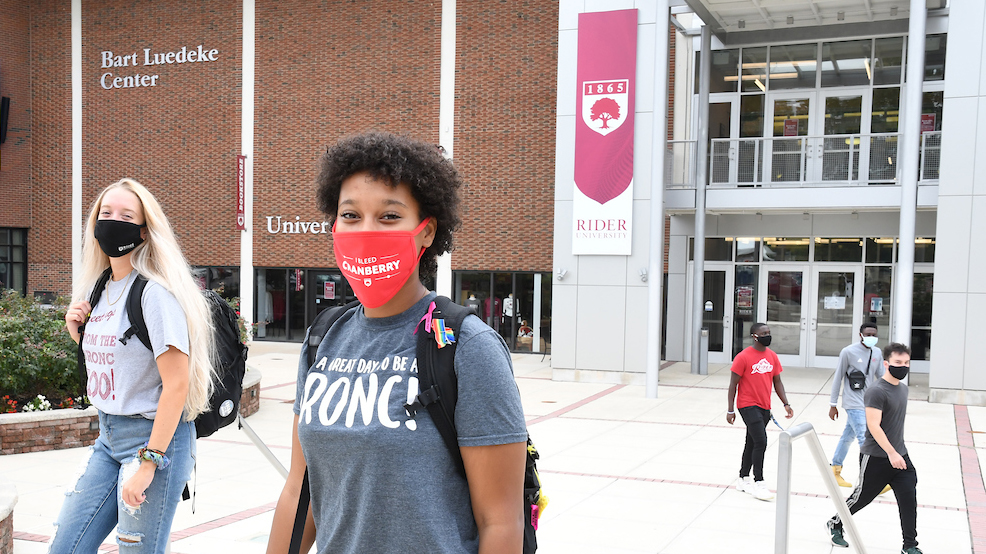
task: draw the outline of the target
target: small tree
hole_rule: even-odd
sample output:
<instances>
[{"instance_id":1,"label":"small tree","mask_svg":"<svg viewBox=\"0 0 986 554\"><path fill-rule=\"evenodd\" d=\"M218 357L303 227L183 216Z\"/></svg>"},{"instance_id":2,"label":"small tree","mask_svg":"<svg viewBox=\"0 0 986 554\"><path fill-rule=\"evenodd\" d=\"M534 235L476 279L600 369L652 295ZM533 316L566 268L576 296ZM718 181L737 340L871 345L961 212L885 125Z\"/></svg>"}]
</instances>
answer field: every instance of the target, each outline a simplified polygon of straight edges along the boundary
<instances>
[{"instance_id":1,"label":"small tree","mask_svg":"<svg viewBox=\"0 0 986 554\"><path fill-rule=\"evenodd\" d=\"M603 121L602 129L609 129L608 120L618 119L621 117L619 104L613 99L608 97L604 97L596 101L591 108L591 119L594 121L600 119Z\"/></svg>"}]
</instances>

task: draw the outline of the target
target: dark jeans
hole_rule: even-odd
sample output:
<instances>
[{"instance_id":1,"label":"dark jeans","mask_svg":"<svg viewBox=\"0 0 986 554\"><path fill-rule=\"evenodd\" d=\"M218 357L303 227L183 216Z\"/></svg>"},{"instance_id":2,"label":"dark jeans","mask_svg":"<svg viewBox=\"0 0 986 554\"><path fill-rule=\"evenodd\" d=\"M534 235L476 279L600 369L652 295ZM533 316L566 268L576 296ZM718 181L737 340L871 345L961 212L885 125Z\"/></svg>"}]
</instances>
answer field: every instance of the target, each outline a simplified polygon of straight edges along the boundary
<instances>
[{"instance_id":1,"label":"dark jeans","mask_svg":"<svg viewBox=\"0 0 986 554\"><path fill-rule=\"evenodd\" d=\"M747 428L745 447L743 452L742 463L739 475L743 477L749 475L752 467L754 481L763 481L763 466L767 440L766 427L770 420L771 412L758 406L750 406L737 409Z\"/></svg>"},{"instance_id":2,"label":"dark jeans","mask_svg":"<svg viewBox=\"0 0 986 554\"><path fill-rule=\"evenodd\" d=\"M916 491L917 477L915 468L907 455L903 456L907 469L899 470L891 466L888 458L863 454L861 458L861 469L858 483L846 501L850 513L854 514L867 505L889 484L893 490L897 500L902 533L904 550L918 545L916 538ZM830 521L833 528L842 529L842 523L837 513Z\"/></svg>"}]
</instances>

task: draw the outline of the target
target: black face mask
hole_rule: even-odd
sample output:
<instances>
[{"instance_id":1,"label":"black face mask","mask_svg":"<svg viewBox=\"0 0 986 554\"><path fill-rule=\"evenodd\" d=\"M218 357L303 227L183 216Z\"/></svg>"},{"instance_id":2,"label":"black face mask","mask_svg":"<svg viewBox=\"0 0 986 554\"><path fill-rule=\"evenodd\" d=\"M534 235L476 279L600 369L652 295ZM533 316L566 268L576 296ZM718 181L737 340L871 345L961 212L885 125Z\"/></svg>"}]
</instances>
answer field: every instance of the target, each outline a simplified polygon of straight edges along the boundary
<instances>
[{"instance_id":1,"label":"black face mask","mask_svg":"<svg viewBox=\"0 0 986 554\"><path fill-rule=\"evenodd\" d=\"M759 343L765 347L769 347L772 338L771 335L766 335L762 336L756 337L756 339Z\"/></svg>"},{"instance_id":2,"label":"black face mask","mask_svg":"<svg viewBox=\"0 0 986 554\"><path fill-rule=\"evenodd\" d=\"M904 379L907 375L909 371L909 366L897 366L889 365L888 368L890 374L896 379L900 380Z\"/></svg>"},{"instance_id":3,"label":"black face mask","mask_svg":"<svg viewBox=\"0 0 986 554\"><path fill-rule=\"evenodd\" d=\"M96 221L94 228L94 236L104 253L111 258L122 257L144 242L139 230L145 226L123 221L106 219Z\"/></svg>"}]
</instances>

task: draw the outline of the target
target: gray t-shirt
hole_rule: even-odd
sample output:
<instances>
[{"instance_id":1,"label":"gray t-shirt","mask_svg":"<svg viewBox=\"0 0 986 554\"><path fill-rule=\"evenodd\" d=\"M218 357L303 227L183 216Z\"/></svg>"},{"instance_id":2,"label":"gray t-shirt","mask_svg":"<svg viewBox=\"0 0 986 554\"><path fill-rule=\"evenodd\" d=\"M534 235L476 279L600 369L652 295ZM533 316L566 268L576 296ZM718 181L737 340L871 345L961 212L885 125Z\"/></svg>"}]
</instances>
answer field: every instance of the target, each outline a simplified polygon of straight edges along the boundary
<instances>
[{"instance_id":1,"label":"gray t-shirt","mask_svg":"<svg viewBox=\"0 0 986 554\"><path fill-rule=\"evenodd\" d=\"M359 306L343 315L326 334L319 347L315 364L309 373L306 348L302 348L294 410L299 416L298 436L308 464L319 553L394 553L398 552L477 553L478 536L467 483L458 473L447 449L427 410L419 410L413 419L408 417L402 405L417 394L416 326L436 295L430 294L404 313L388 318L367 318ZM460 446L481 446L527 442L526 425L508 351L501 337L477 318L468 316L456 338L455 370L458 380L458 396L454 417Z\"/></svg>"},{"instance_id":2,"label":"gray t-shirt","mask_svg":"<svg viewBox=\"0 0 986 554\"><path fill-rule=\"evenodd\" d=\"M869 348L858 341L846 347L840 352L839 361L834 375L830 398L830 406L836 406L841 388L843 398L842 403L843 409L864 409L863 393L884 373L882 353L879 348ZM848 374L856 369L867 375L865 388L861 391L853 390L850 385ZM867 363L870 367L867 372Z\"/></svg>"},{"instance_id":3,"label":"gray t-shirt","mask_svg":"<svg viewBox=\"0 0 986 554\"><path fill-rule=\"evenodd\" d=\"M870 408L875 408L882 411L882 419L880 425L894 449L902 456L907 455L907 450L903 439L908 393L908 387L902 382L897 385L893 385L881 378L865 391L865 407ZM879 446L867 428L865 441L860 449L862 453L877 457L888 458L888 454Z\"/></svg>"},{"instance_id":4,"label":"gray t-shirt","mask_svg":"<svg viewBox=\"0 0 986 554\"><path fill-rule=\"evenodd\" d=\"M105 413L117 415L140 415L154 420L163 384L155 360L171 346L187 354L189 349L187 321L182 309L174 295L157 282L148 281L142 296L141 304L153 350L152 354L135 335L124 344L119 340L130 326L126 306L129 293L137 273L135 269L129 277L115 282L111 278L92 311L83 336L83 351L86 357L87 393L92 404Z\"/></svg>"}]
</instances>

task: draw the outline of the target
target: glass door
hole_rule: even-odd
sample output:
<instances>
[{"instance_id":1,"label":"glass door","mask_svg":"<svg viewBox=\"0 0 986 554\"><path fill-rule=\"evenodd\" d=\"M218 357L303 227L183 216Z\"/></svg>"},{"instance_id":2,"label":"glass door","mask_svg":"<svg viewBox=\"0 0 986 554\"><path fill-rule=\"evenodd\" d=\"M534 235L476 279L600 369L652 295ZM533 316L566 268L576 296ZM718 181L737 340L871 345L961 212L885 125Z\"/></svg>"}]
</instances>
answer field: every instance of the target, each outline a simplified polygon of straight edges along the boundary
<instances>
[{"instance_id":1,"label":"glass door","mask_svg":"<svg viewBox=\"0 0 986 554\"><path fill-rule=\"evenodd\" d=\"M909 345L912 349L911 364L912 371L916 373L928 373L930 369L931 348L932 344L931 321L934 273L931 265L916 264L913 279L912 323L911 340Z\"/></svg>"},{"instance_id":2,"label":"glass door","mask_svg":"<svg viewBox=\"0 0 986 554\"><path fill-rule=\"evenodd\" d=\"M815 171L810 134L816 126L811 124L815 117L815 91L793 92L769 93L767 103L767 121L772 123L764 127L765 136L770 138L765 164L769 164L769 170L765 170L769 182L778 183L801 183L811 180Z\"/></svg>"},{"instance_id":3,"label":"glass door","mask_svg":"<svg viewBox=\"0 0 986 554\"><path fill-rule=\"evenodd\" d=\"M811 284L811 303L812 309L809 318L808 351L807 366L831 368L836 367L840 351L857 340L858 328L862 322L863 304L863 266L827 266L813 266Z\"/></svg>"},{"instance_id":4,"label":"glass door","mask_svg":"<svg viewBox=\"0 0 986 554\"><path fill-rule=\"evenodd\" d=\"M783 365L804 366L807 352L807 310L804 304L808 296L806 287L809 276L808 266L791 264L762 264L761 283L765 283L765 290L759 296L759 313L766 316L762 319L770 328L773 337L770 348L775 352Z\"/></svg>"},{"instance_id":5,"label":"glass door","mask_svg":"<svg viewBox=\"0 0 986 554\"><path fill-rule=\"evenodd\" d=\"M870 113L871 96L868 90L841 89L837 92L823 91L819 100L819 108L824 110L823 117L819 117L815 133L824 136L816 154L816 167L820 169L820 175L813 176L815 180L853 182L866 178L868 164L860 164L860 160L867 160L870 144L867 136L870 130L870 118L862 115Z\"/></svg>"},{"instance_id":6,"label":"glass door","mask_svg":"<svg viewBox=\"0 0 986 554\"><path fill-rule=\"evenodd\" d=\"M733 268L731 264L721 266L706 262L704 285L703 327L709 328L709 363L730 363L732 358L732 346L731 317L733 313Z\"/></svg>"}]
</instances>

